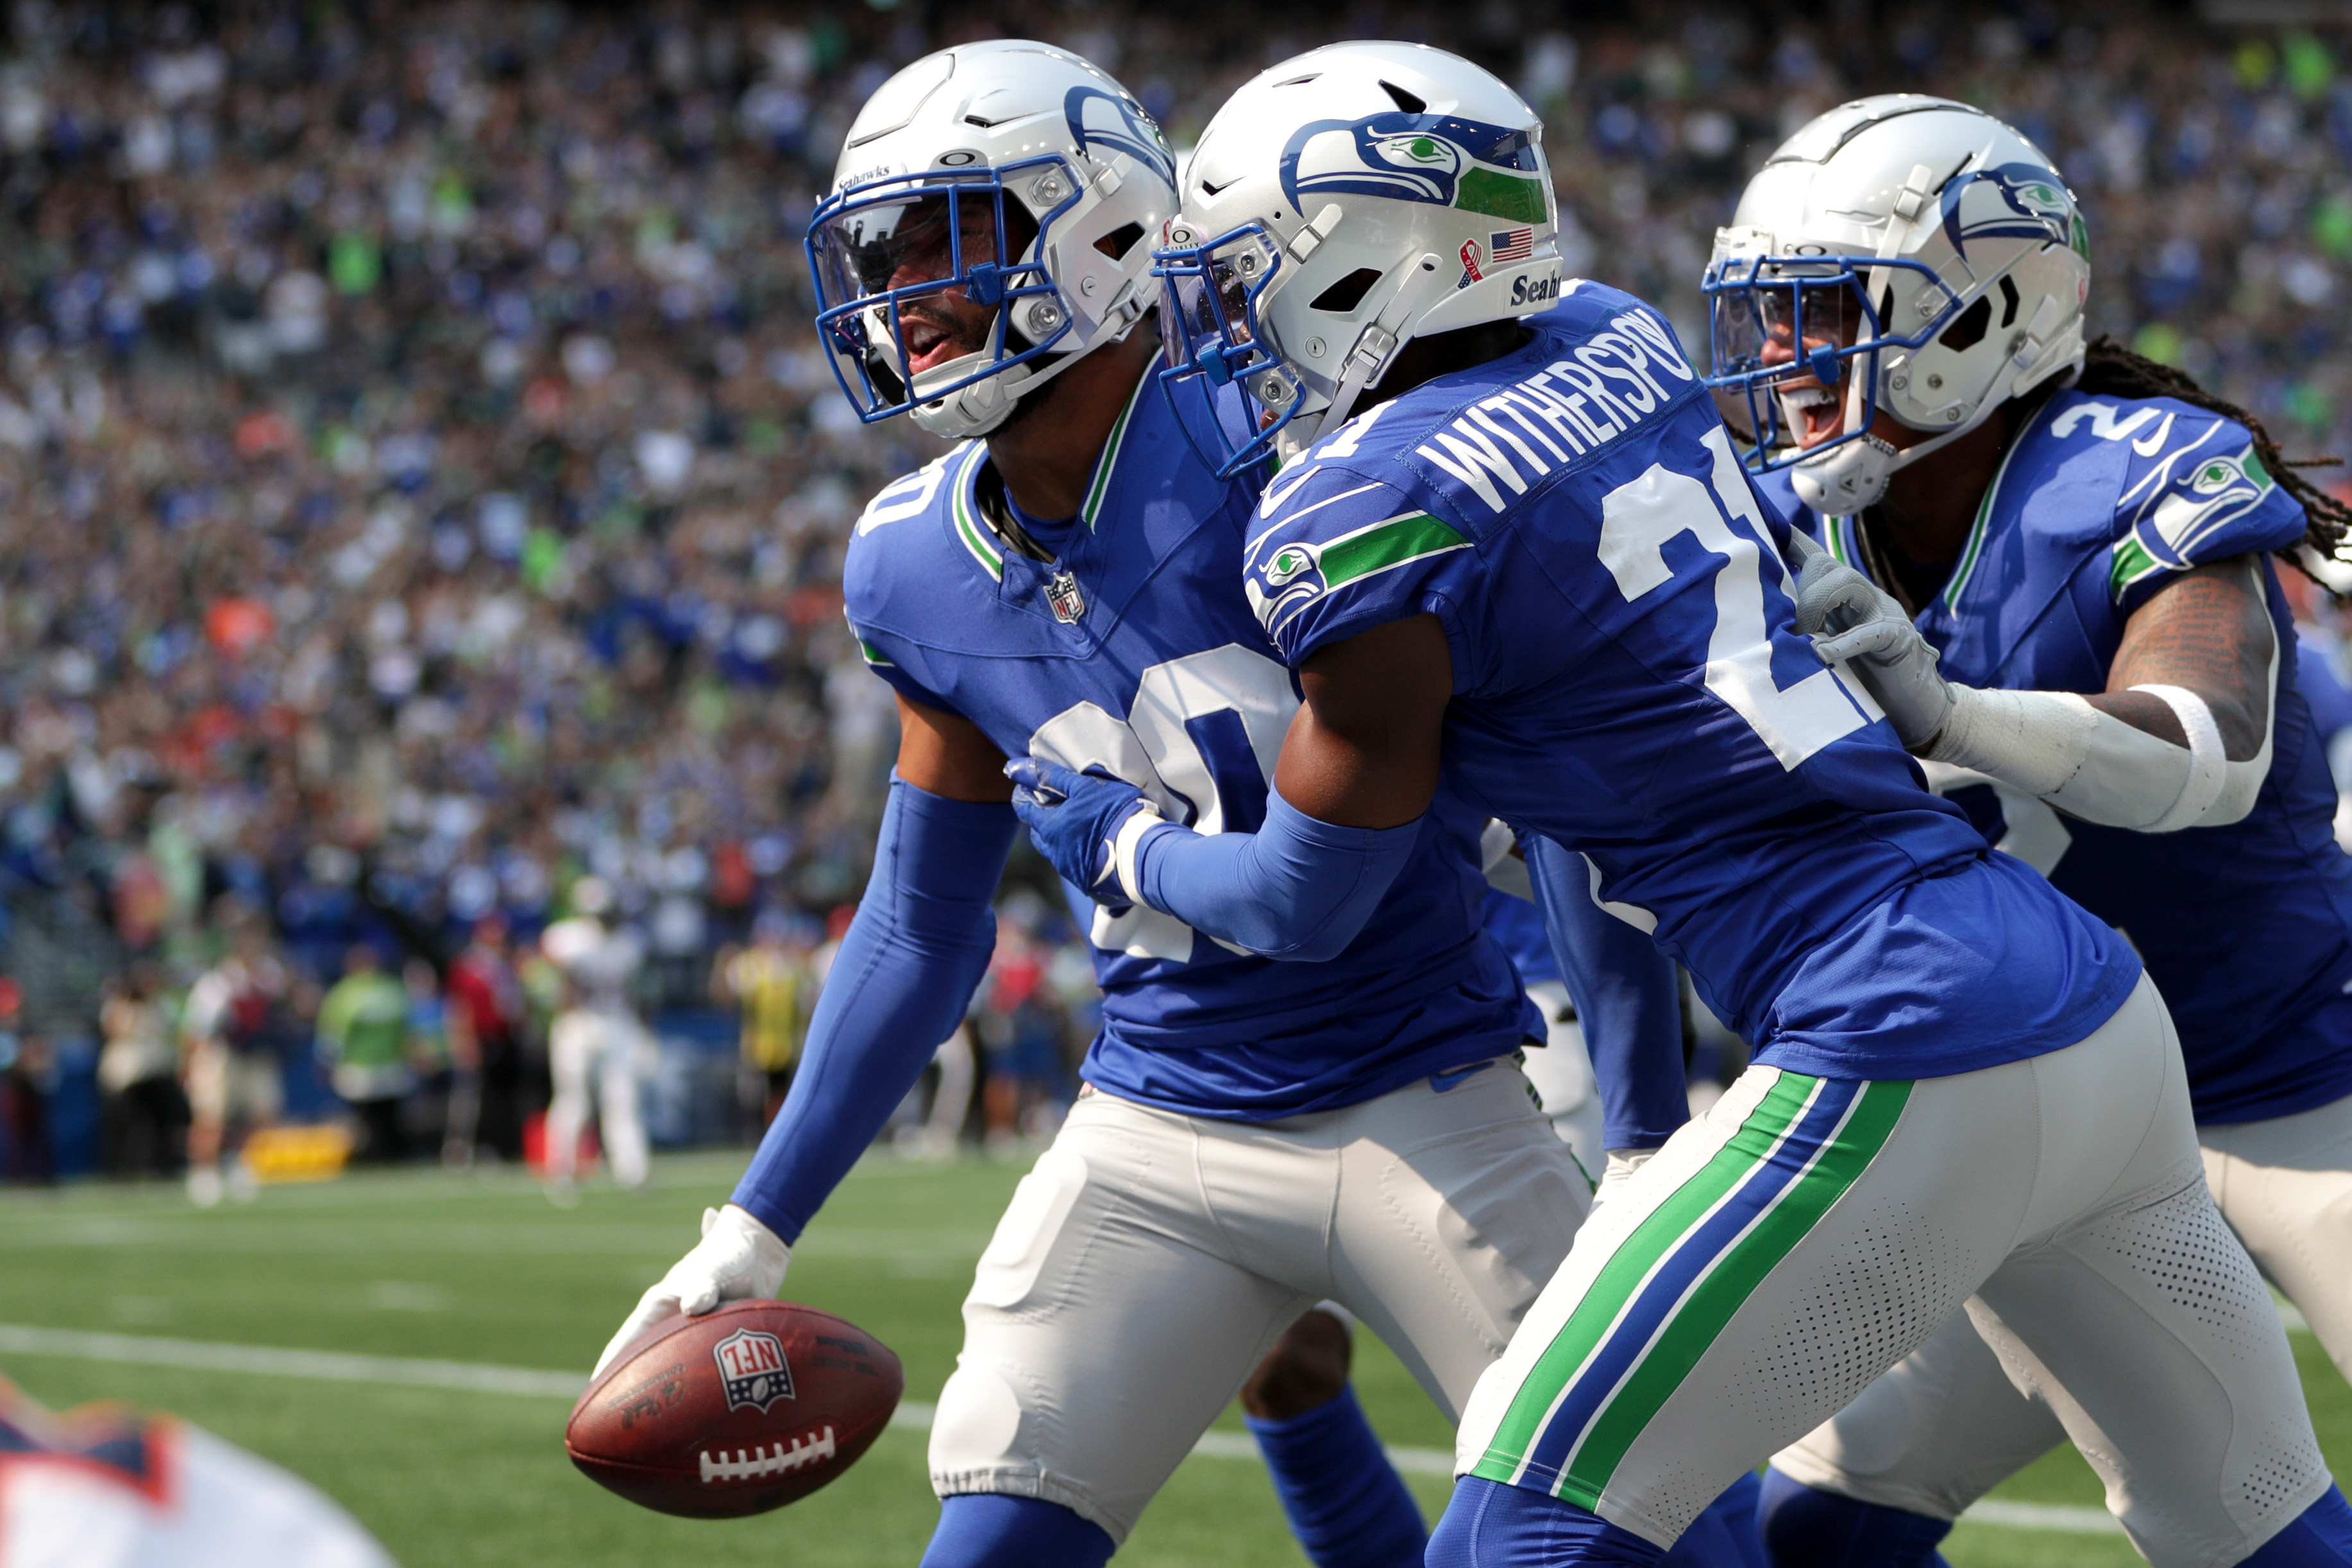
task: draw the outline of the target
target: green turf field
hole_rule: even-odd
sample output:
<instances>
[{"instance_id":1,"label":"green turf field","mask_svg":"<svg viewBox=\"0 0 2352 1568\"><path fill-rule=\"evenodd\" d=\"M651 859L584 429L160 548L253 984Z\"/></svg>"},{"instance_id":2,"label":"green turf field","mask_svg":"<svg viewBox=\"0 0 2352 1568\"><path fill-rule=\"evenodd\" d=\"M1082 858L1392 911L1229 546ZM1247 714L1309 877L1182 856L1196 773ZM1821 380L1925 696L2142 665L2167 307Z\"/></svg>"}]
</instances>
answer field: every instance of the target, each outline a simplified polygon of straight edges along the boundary
<instances>
[{"instance_id":1,"label":"green turf field","mask_svg":"<svg viewBox=\"0 0 2352 1568\"><path fill-rule=\"evenodd\" d=\"M717 1524L667 1520L611 1498L573 1471L560 1448L564 1398L90 1359L99 1345L150 1359L202 1359L179 1346L233 1344L541 1369L582 1375L635 1298L692 1240L700 1207L722 1200L740 1156L683 1156L658 1164L653 1189L632 1195L592 1187L579 1208L559 1213L520 1175L455 1176L418 1172L266 1191L254 1206L195 1213L172 1190L92 1189L0 1198L0 1324L108 1336L70 1355L0 1350L0 1369L52 1406L117 1397L178 1412L311 1479L345 1504L410 1568L592 1568L663 1561L662 1548L691 1549L696 1564L912 1565L935 1520L919 1430L893 1430L842 1480L806 1502L766 1518ZM873 1158L857 1170L797 1249L787 1294L842 1313L881 1337L905 1358L910 1400L933 1400L953 1364L963 1286L1019 1170L979 1162L945 1166ZM1249 1458L1200 1454L1185 1463L1118 1560L1130 1564L1300 1564L1263 1471ZM2135 1563L2122 1537L1963 1523L1946 1548L1956 1566ZM1443 1451L1451 1433L1393 1358L1369 1338L1358 1351L1359 1389L1390 1444ZM2305 1333L2294 1336L2325 1442L2339 1470L2352 1464L2352 1397ZM1998 1494L2010 1501L2097 1510L2099 1488L2070 1450L2047 1459ZM1411 1477L1432 1518L1445 1494L1442 1476Z\"/></svg>"}]
</instances>

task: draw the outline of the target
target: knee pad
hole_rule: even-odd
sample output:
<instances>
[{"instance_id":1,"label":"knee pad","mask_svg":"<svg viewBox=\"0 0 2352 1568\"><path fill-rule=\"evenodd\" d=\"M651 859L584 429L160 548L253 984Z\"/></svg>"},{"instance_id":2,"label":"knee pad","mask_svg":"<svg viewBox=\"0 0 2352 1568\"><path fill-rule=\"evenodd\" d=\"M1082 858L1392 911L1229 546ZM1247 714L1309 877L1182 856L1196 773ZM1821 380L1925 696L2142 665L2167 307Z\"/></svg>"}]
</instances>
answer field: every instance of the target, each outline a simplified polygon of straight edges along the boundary
<instances>
[{"instance_id":1,"label":"knee pad","mask_svg":"<svg viewBox=\"0 0 2352 1568\"><path fill-rule=\"evenodd\" d=\"M954 1495L942 1500L940 1518L919 1568L1102 1568L1113 1553L1114 1542L1104 1530L1063 1505L1036 1498L978 1493Z\"/></svg>"},{"instance_id":2,"label":"knee pad","mask_svg":"<svg viewBox=\"0 0 2352 1568\"><path fill-rule=\"evenodd\" d=\"M1562 1568L1566 1565L1604 1565L1608 1568L1656 1568L1664 1555L1662 1549L1581 1508L1538 1491L1465 1476L1457 1480L1454 1493L1429 1544L1425 1568Z\"/></svg>"},{"instance_id":3,"label":"knee pad","mask_svg":"<svg viewBox=\"0 0 2352 1568\"><path fill-rule=\"evenodd\" d=\"M2332 1485L2324 1496L2240 1563L2240 1568L2340 1568L2352 1563L2352 1511L2340 1489Z\"/></svg>"},{"instance_id":4,"label":"knee pad","mask_svg":"<svg viewBox=\"0 0 2352 1568\"><path fill-rule=\"evenodd\" d=\"M1934 1549L1951 1530L1950 1522L1901 1510L1868 1503L1807 1486L1773 1469L1767 1470L1757 1509L1758 1526L1769 1561L1779 1568L1942 1568L1945 1562Z\"/></svg>"}]
</instances>

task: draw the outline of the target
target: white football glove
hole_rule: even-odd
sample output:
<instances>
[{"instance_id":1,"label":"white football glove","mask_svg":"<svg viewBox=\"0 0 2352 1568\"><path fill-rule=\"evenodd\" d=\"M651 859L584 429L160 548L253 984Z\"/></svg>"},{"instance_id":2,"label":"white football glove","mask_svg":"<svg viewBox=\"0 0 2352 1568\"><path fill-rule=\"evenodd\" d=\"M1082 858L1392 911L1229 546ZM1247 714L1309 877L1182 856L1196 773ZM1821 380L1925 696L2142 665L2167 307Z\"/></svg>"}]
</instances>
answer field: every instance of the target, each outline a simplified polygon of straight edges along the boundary
<instances>
[{"instance_id":1,"label":"white football glove","mask_svg":"<svg viewBox=\"0 0 2352 1568\"><path fill-rule=\"evenodd\" d=\"M1952 687L1937 671L1938 656L1897 601L1863 574L1823 551L1805 558L1799 574L1795 620L1797 630L1813 640L1824 661L1844 664L1877 700L1906 748L1919 752L1943 730L1956 701Z\"/></svg>"},{"instance_id":2,"label":"white football glove","mask_svg":"<svg viewBox=\"0 0 2352 1568\"><path fill-rule=\"evenodd\" d=\"M705 1209L701 1240L642 1296L638 1304L601 1354L594 1370L598 1375L635 1341L673 1317L704 1315L728 1301L773 1298L780 1290L789 1264L790 1248L767 1227L740 1207L730 1204L720 1209Z\"/></svg>"},{"instance_id":3,"label":"white football glove","mask_svg":"<svg viewBox=\"0 0 2352 1568\"><path fill-rule=\"evenodd\" d=\"M1607 1151L1604 1173L1595 1191L1594 1205L1596 1208L1630 1182L1636 1172L1658 1152L1655 1148L1643 1149L1626 1148Z\"/></svg>"}]
</instances>

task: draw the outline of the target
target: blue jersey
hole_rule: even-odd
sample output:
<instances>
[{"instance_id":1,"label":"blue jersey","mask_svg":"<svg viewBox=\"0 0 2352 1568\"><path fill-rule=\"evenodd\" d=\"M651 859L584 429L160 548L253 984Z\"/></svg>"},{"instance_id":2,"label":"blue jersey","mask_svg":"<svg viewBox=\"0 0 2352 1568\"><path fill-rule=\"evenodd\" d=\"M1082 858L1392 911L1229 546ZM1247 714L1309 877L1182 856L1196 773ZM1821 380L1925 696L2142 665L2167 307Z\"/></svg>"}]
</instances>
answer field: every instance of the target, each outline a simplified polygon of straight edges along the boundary
<instances>
[{"instance_id":1,"label":"blue jersey","mask_svg":"<svg viewBox=\"0 0 2352 1568\"><path fill-rule=\"evenodd\" d=\"M2238 823L2153 835L2069 819L2020 791L1977 786L1952 791L1990 835L2130 939L2165 998L2182 1041L2198 1119L2226 1124L2289 1114L2352 1092L2352 863L2334 842L2336 794L2296 669L2296 636L2279 587L2263 574L2281 650L2271 770L2252 813ZM2047 400L2013 439L1943 591L1916 618L1948 678L1982 688L2103 692L2127 619L2162 586L2197 565L2294 545L2307 527L2302 507L2266 475L2242 424L2177 400L2101 397L2064 391ZM1769 497L1850 564L1864 560L1854 518L1824 521L1801 508L1783 484Z\"/></svg>"},{"instance_id":2,"label":"blue jersey","mask_svg":"<svg viewBox=\"0 0 2352 1568\"><path fill-rule=\"evenodd\" d=\"M1903 1079L1969 1071L2066 1047L2094 1031L2136 985L2140 967L2121 940L1986 843L1958 809L1934 797L1868 696L1831 670L1792 626L1791 585L1775 537L1700 383L1663 320L1629 295L1580 282L1517 352L1383 402L1333 433L1267 486L1244 562L1251 601L1290 663L1378 623L1430 612L1443 624L1454 668L1444 746L1450 787L1511 824L1585 853L1602 904L1647 929L1769 1062L1825 1076Z\"/></svg>"},{"instance_id":3,"label":"blue jersey","mask_svg":"<svg viewBox=\"0 0 2352 1568\"><path fill-rule=\"evenodd\" d=\"M985 444L972 442L879 492L857 523L843 571L848 619L871 666L908 699L966 717L1008 755L1036 754L1076 769L1099 768L1140 787L1170 819L1206 832L1255 830L1297 696L1288 673L1239 592L1240 554L1253 492L1215 479L1148 377L1110 436L1078 518L1054 532L1056 559L1043 561L1008 547L984 518L978 487L988 467ZM1540 1030L1501 950L1483 935L1479 838L1486 818L1448 798L1427 820L1414 854L1359 940L1336 961L1313 965L1265 960L1225 947L1157 910L1094 911L1089 934L1103 996L1103 1023L1083 1071L1099 1088L1145 1103L1204 1116L1265 1120L1360 1103L1433 1072L1507 1052Z\"/></svg>"},{"instance_id":4,"label":"blue jersey","mask_svg":"<svg viewBox=\"0 0 2352 1568\"><path fill-rule=\"evenodd\" d=\"M1533 903L1490 887L1484 899L1485 928L1506 953L1525 985L1561 981L1561 977L1540 912Z\"/></svg>"}]
</instances>

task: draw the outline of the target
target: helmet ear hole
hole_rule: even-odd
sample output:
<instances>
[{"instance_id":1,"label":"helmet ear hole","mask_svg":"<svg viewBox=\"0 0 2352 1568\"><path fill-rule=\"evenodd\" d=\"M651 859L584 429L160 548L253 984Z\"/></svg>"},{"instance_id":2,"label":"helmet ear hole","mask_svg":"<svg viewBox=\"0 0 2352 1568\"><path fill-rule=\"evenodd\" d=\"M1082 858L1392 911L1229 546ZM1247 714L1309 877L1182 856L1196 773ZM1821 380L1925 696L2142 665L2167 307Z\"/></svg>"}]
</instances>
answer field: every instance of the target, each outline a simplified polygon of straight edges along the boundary
<instances>
[{"instance_id":1,"label":"helmet ear hole","mask_svg":"<svg viewBox=\"0 0 2352 1568\"><path fill-rule=\"evenodd\" d=\"M2014 323L2021 303L2021 297L2011 277L2005 272L1999 279L1999 287L2004 301L2004 309L2000 325L2005 329Z\"/></svg>"},{"instance_id":2,"label":"helmet ear hole","mask_svg":"<svg viewBox=\"0 0 2352 1568\"><path fill-rule=\"evenodd\" d=\"M1359 267L1335 281L1310 302L1310 308L1344 315L1353 312L1382 275L1377 268Z\"/></svg>"},{"instance_id":3,"label":"helmet ear hole","mask_svg":"<svg viewBox=\"0 0 2352 1568\"><path fill-rule=\"evenodd\" d=\"M1110 259L1117 260L1123 258L1144 236L1145 231L1140 224L1130 222L1105 235L1094 242L1094 248Z\"/></svg>"},{"instance_id":4,"label":"helmet ear hole","mask_svg":"<svg viewBox=\"0 0 2352 1568\"><path fill-rule=\"evenodd\" d=\"M1988 296L1980 298L1957 319L1939 335L1937 341L1941 346L1958 352L1969 350L1983 340L1990 328L1991 314L1991 299Z\"/></svg>"}]
</instances>

